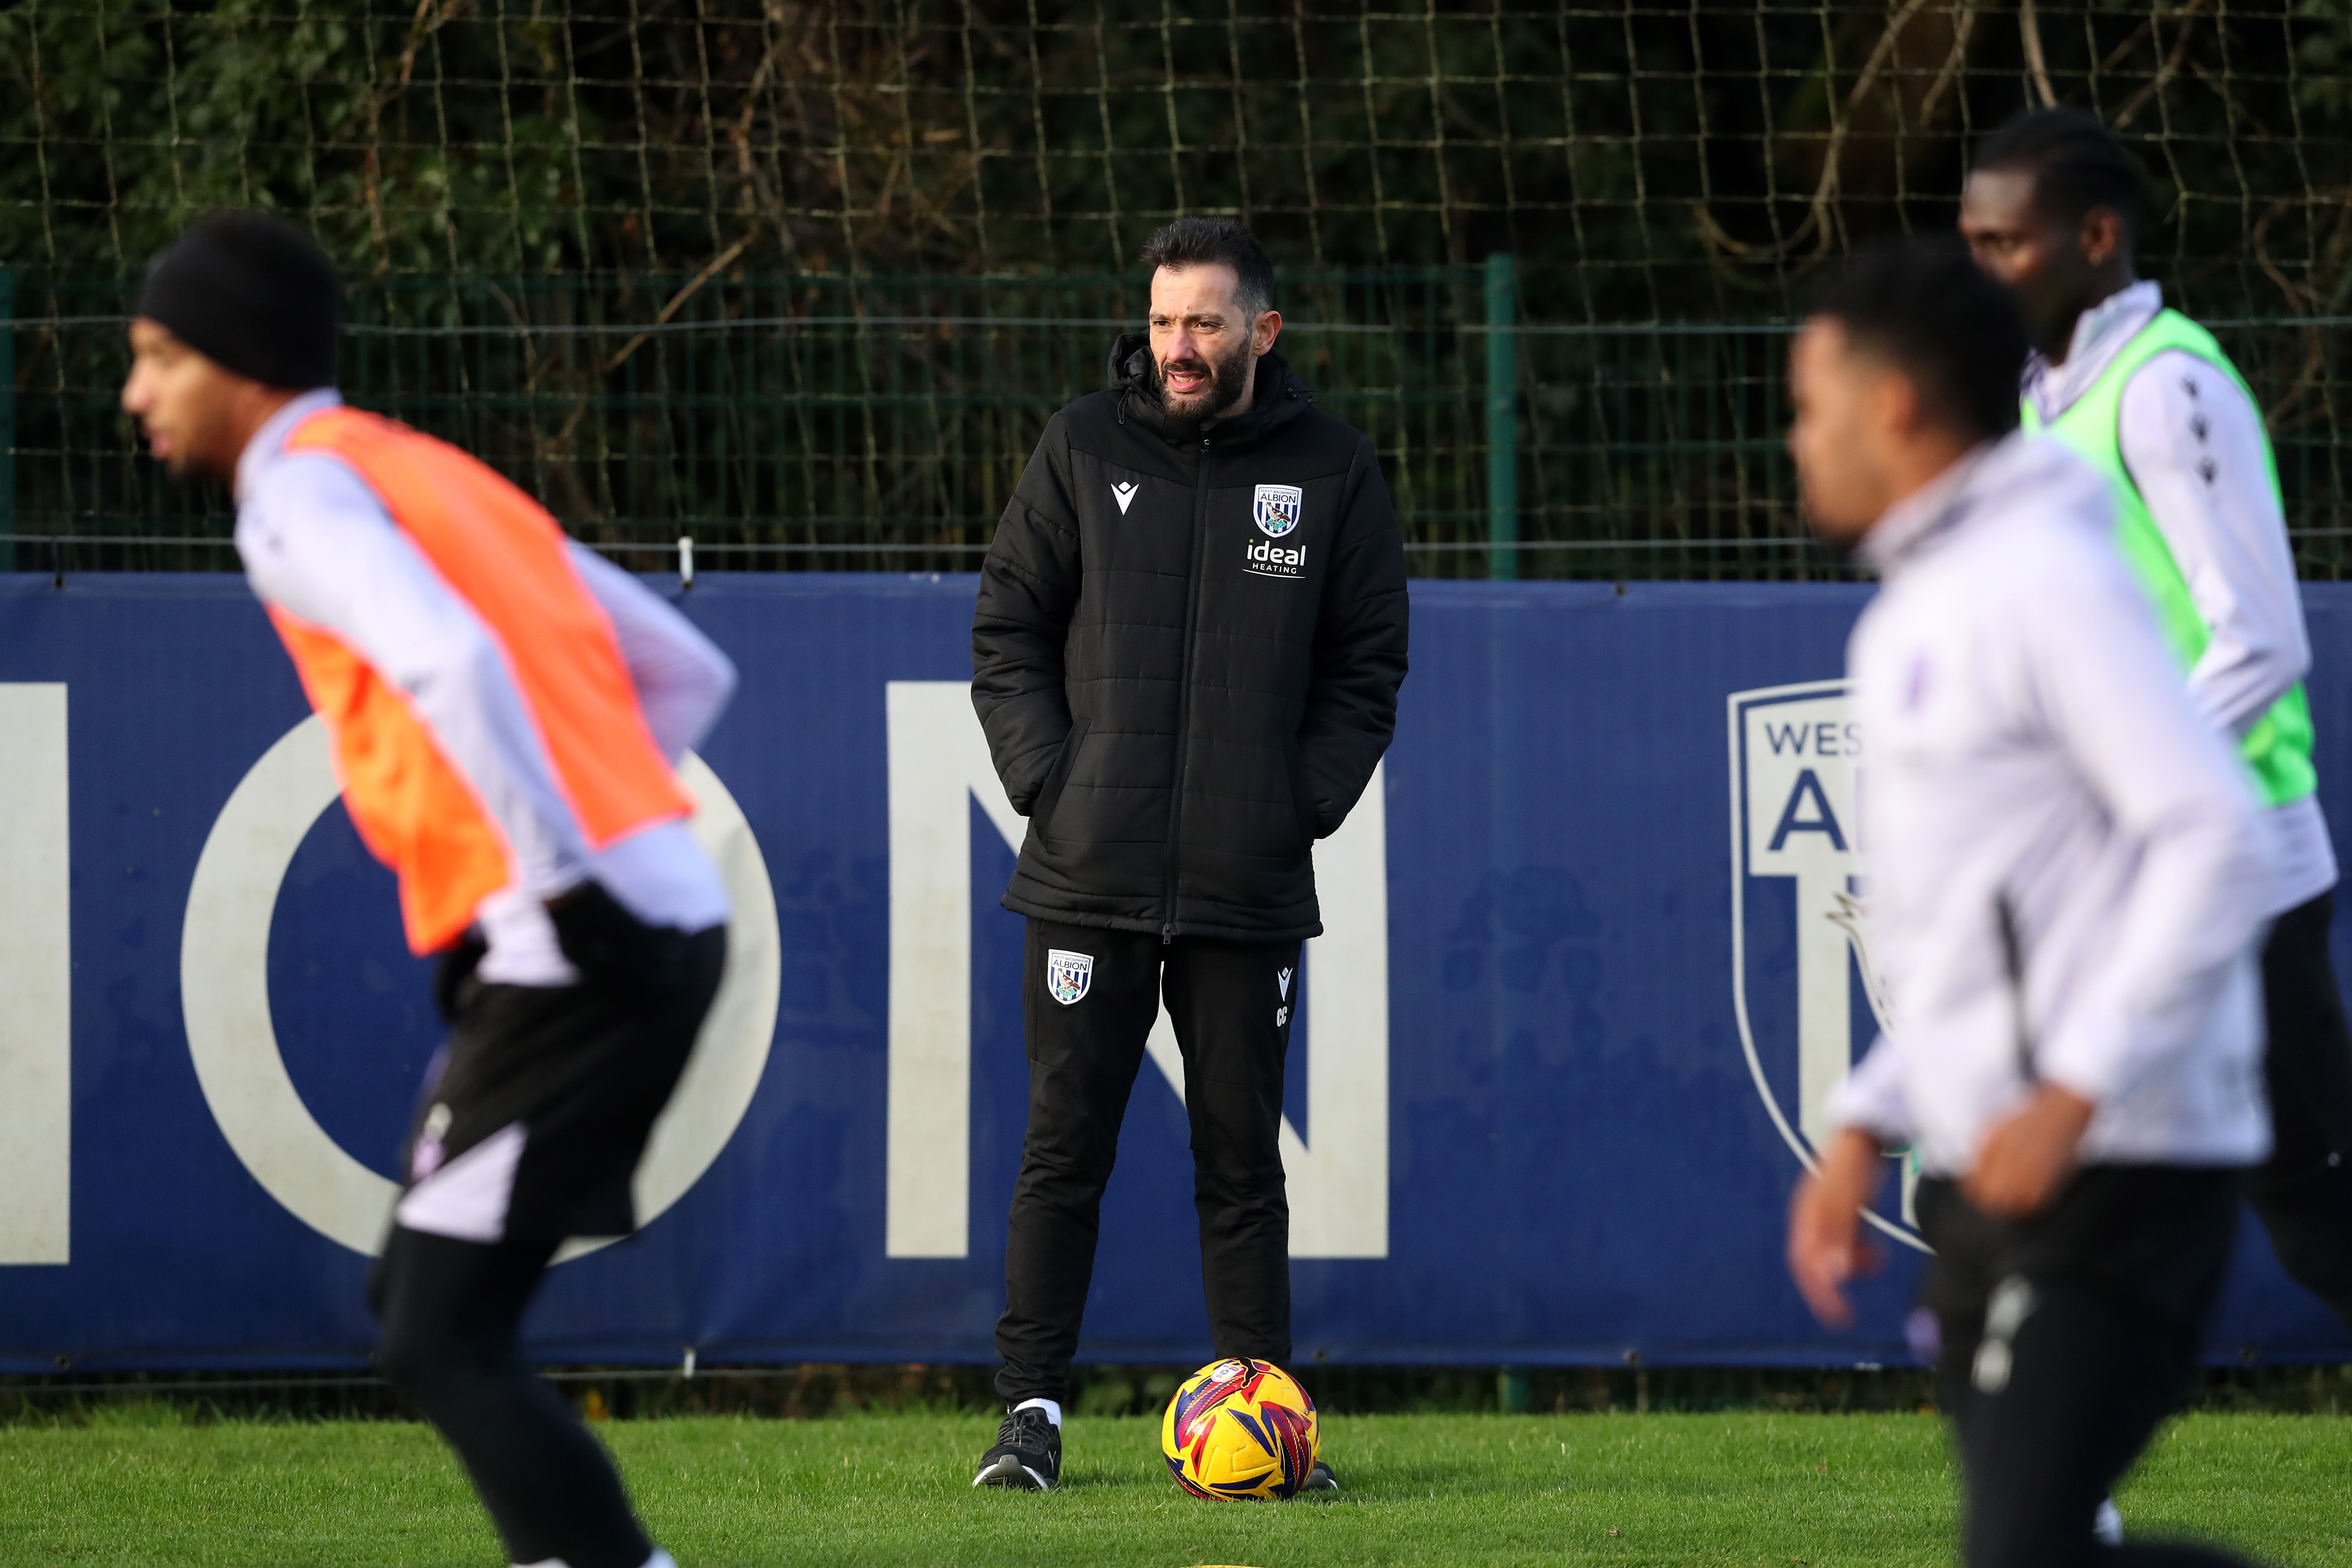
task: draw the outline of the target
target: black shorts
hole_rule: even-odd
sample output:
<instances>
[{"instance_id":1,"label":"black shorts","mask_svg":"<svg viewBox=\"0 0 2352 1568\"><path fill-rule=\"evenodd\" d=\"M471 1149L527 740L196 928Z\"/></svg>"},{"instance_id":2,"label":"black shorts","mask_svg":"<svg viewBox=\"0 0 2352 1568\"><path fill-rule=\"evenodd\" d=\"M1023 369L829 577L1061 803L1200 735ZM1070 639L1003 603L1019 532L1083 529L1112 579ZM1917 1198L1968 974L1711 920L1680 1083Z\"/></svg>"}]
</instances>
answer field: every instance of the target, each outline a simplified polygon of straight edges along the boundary
<instances>
[{"instance_id":1,"label":"black shorts","mask_svg":"<svg viewBox=\"0 0 2352 1568\"><path fill-rule=\"evenodd\" d=\"M719 984L727 953L724 927L696 932L648 931L648 939L673 944L659 987L626 987L593 980L562 987L526 987L464 977L444 987L453 1031L424 1089L401 1163L407 1178L394 1217L405 1228L482 1242L623 1236L635 1228L631 1181L653 1125L678 1081Z\"/></svg>"}]
</instances>

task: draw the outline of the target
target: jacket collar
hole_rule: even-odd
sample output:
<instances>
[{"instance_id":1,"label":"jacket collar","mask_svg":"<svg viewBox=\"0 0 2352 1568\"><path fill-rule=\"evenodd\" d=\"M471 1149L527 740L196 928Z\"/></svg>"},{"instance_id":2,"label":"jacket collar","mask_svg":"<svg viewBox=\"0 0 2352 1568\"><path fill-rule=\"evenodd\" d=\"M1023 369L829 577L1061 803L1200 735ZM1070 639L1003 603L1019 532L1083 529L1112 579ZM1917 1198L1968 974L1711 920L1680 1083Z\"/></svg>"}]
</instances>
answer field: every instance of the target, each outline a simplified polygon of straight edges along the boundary
<instances>
[{"instance_id":1,"label":"jacket collar","mask_svg":"<svg viewBox=\"0 0 2352 1568\"><path fill-rule=\"evenodd\" d=\"M2039 350L2030 355L2023 379L2023 392L2045 422L2055 418L2089 391L2126 345L2139 334L2163 308L2160 286L2151 279L2126 286L2078 317L2063 364L2053 366Z\"/></svg>"},{"instance_id":2,"label":"jacket collar","mask_svg":"<svg viewBox=\"0 0 2352 1568\"><path fill-rule=\"evenodd\" d=\"M1217 421L1206 427L1206 437L1217 448L1229 449L1255 445L1303 416L1313 404L1315 394L1299 380L1279 351L1270 351L1257 362L1254 394L1249 409L1238 416ZM1120 422L1138 424L1172 446L1192 446L1201 441L1205 432L1198 421L1171 418L1160 406L1153 387L1148 333L1124 333L1115 341L1108 356L1108 383L1118 400Z\"/></svg>"},{"instance_id":3,"label":"jacket collar","mask_svg":"<svg viewBox=\"0 0 2352 1568\"><path fill-rule=\"evenodd\" d=\"M1966 509L1969 482L1994 446L1988 442L1970 450L1928 483L1890 507L1863 538L1857 552L1869 568L1883 578L1909 560L1954 522Z\"/></svg>"},{"instance_id":4,"label":"jacket collar","mask_svg":"<svg viewBox=\"0 0 2352 1568\"><path fill-rule=\"evenodd\" d=\"M341 405L342 401L335 388L326 387L304 392L277 410L255 433L240 455L236 468L234 492L240 500L249 493L268 467L279 454L296 425L313 413Z\"/></svg>"},{"instance_id":5,"label":"jacket collar","mask_svg":"<svg viewBox=\"0 0 2352 1568\"><path fill-rule=\"evenodd\" d=\"M2034 502L2055 502L2075 508L2104 524L2111 520L2098 512L2105 499L2104 481L2056 440L2016 431L1979 445L1927 485L1890 508L1862 541L1856 551L1863 563L1881 579L1891 579L1931 553L1981 515Z\"/></svg>"}]
</instances>

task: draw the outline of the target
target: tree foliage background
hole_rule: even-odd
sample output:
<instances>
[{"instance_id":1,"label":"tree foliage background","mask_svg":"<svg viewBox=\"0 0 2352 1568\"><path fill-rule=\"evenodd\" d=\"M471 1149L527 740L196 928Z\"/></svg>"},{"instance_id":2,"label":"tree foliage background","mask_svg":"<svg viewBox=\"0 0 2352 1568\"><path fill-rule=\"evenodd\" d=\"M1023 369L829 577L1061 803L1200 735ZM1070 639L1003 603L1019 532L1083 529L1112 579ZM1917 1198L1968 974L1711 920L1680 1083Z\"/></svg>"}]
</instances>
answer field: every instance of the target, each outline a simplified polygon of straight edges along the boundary
<instances>
[{"instance_id":1,"label":"tree foliage background","mask_svg":"<svg viewBox=\"0 0 2352 1568\"><path fill-rule=\"evenodd\" d=\"M0 16L0 260L125 275L193 214L217 204L268 204L306 216L360 279L410 273L894 273L1121 272L1150 226L1176 211L1233 211L1258 224L1283 264L1328 268L1472 262L1502 248L1519 256L1532 310L1572 321L1780 315L1806 271L1870 232L1947 222L1970 138L2032 101L2093 106L2136 142L2159 194L2152 259L2211 310L2340 310L2352 286L2352 0L1689 0L1685 4L1341 4L1248 0L1189 6L1033 0L18 0Z\"/></svg>"},{"instance_id":2,"label":"tree foliage background","mask_svg":"<svg viewBox=\"0 0 2352 1568\"><path fill-rule=\"evenodd\" d=\"M76 559L123 565L226 564L223 498L160 485L117 411L122 303L145 258L197 213L224 204L276 206L315 228L353 283L344 384L367 402L465 443L530 487L581 533L620 547L695 534L721 562L936 568L971 564L1050 411L1099 383L1107 339L1141 306L1134 257L1151 228L1179 212L1231 212L1254 224L1283 268L1286 348L1330 407L1373 435L1422 572L1771 576L1839 572L1798 539L1782 451L1779 336L1821 266L1874 233L1948 226L1972 142L2032 103L2091 107L2132 142L2150 175L2154 215L2141 258L2179 302L2223 329L2269 413L2305 570L2341 569L2352 464L2352 0L0 0L0 288L14 282L12 485L0 475L0 532L65 540L187 538L190 547L93 545ZM1507 252L1509 292L1486 291L1480 264ZM1524 551L1497 555L1487 542L1516 520Z\"/></svg>"}]
</instances>

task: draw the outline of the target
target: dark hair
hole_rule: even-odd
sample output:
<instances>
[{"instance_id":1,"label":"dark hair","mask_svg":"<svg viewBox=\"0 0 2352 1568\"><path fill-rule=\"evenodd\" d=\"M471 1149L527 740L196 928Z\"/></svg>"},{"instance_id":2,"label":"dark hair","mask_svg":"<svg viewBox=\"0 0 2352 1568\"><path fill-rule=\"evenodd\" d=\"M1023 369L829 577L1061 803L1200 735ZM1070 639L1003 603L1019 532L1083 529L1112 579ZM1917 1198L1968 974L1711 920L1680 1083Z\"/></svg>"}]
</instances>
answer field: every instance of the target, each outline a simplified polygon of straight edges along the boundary
<instances>
[{"instance_id":1,"label":"dark hair","mask_svg":"<svg viewBox=\"0 0 2352 1568\"><path fill-rule=\"evenodd\" d=\"M1821 287L1810 314L1837 321L1855 348L1886 361L1915 383L1931 416L1981 439L2005 435L2020 423L2020 378L2029 353L2028 329L2010 291L1979 269L1956 237L1912 237L1871 246L1854 254Z\"/></svg>"},{"instance_id":2,"label":"dark hair","mask_svg":"<svg viewBox=\"0 0 2352 1568\"><path fill-rule=\"evenodd\" d=\"M1232 219L1211 216L1190 216L1176 219L1155 232L1143 247L1139 259L1155 271L1163 268L1180 269L1201 265L1231 266L1239 279L1235 300L1251 319L1272 308L1274 271L1270 259L1248 227Z\"/></svg>"},{"instance_id":3,"label":"dark hair","mask_svg":"<svg viewBox=\"0 0 2352 1568\"><path fill-rule=\"evenodd\" d=\"M2098 118L2080 109L2060 107L2028 110L2003 123L1977 148L1974 169L2021 171L2032 175L2035 205L2049 216L2076 225L2094 208L2105 207L2116 213L2127 240L2137 237L2143 213L2143 175L2134 157Z\"/></svg>"}]
</instances>

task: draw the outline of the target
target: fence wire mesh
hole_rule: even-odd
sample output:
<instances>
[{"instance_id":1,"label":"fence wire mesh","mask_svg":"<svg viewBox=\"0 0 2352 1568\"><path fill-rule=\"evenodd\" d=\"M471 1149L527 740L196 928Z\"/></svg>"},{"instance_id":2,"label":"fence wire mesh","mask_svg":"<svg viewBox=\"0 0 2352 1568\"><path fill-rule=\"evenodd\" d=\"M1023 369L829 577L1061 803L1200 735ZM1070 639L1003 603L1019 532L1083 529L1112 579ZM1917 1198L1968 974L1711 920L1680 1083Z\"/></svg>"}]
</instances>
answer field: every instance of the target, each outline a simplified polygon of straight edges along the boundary
<instances>
[{"instance_id":1,"label":"fence wire mesh","mask_svg":"<svg viewBox=\"0 0 2352 1568\"><path fill-rule=\"evenodd\" d=\"M0 518L21 567L226 566L226 498L163 483L114 410L129 278L190 216L216 205L274 205L316 228L352 279L348 388L357 399L463 441L541 495L575 531L648 563L681 532L719 565L939 570L971 566L1050 410L1099 384L1109 338L1141 314L1134 249L1179 212L1232 212L1256 226L1282 267L1287 349L1328 406L1375 435L1424 574L1809 577L1839 570L1798 537L1780 438L1783 326L1821 265L1875 233L1948 226L1970 143L2013 110L2053 100L2095 109L2135 146L2154 187L2141 260L2181 306L2218 323L2270 413L2305 572L2337 574L2351 531L2346 362L2352 311L2352 0L1687 0L1687 4L1103 5L1044 0L23 0L0 15Z\"/></svg>"}]
</instances>

